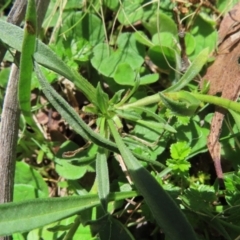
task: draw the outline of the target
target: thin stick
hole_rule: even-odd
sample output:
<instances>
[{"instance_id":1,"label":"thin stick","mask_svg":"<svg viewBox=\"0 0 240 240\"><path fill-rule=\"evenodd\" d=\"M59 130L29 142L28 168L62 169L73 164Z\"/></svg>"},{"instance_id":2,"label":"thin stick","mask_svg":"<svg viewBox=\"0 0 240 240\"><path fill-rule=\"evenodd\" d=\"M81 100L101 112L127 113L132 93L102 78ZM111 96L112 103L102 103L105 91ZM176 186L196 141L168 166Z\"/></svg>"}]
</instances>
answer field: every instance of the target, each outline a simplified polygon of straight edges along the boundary
<instances>
[{"instance_id":1,"label":"thin stick","mask_svg":"<svg viewBox=\"0 0 240 240\"><path fill-rule=\"evenodd\" d=\"M19 119L20 113L18 106L17 94L18 86L17 88L18 82L18 76L19 74L18 67L13 63L7 87L6 95L5 96L2 114L1 120L0 135L0 174L1 178L0 185L0 203L12 201L13 193L13 187L15 164L15 157L17 140Z\"/></svg>"}]
</instances>

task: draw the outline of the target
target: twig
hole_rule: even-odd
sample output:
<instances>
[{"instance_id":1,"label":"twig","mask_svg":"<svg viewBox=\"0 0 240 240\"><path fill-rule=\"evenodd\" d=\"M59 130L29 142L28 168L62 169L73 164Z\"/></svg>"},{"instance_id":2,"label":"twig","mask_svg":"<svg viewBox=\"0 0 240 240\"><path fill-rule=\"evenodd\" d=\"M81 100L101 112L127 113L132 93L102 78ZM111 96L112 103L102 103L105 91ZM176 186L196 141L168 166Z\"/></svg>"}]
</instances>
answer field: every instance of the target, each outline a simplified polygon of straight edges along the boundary
<instances>
[{"instance_id":1,"label":"twig","mask_svg":"<svg viewBox=\"0 0 240 240\"><path fill-rule=\"evenodd\" d=\"M1 179L0 184L0 203L12 201L12 197L13 193L12 189L14 169L15 153L17 138L19 118L19 113L17 97L17 91L18 87L17 85L19 72L17 66L13 63L4 100L3 109L1 118L0 135L0 175ZM23 19L26 10L26 6L27 0L23 0L19 1L16 1L12 9L9 14L8 19L9 22L17 24L20 24ZM1 47L0 54L6 54L6 49ZM16 53L16 60L19 59L20 55Z\"/></svg>"},{"instance_id":2,"label":"twig","mask_svg":"<svg viewBox=\"0 0 240 240\"><path fill-rule=\"evenodd\" d=\"M18 128L20 112L18 106L17 94L18 76L19 73L18 68L14 63L12 66L11 72L8 83L6 94L5 96L1 120L0 135L0 150L1 154L0 159L0 174L1 178L0 185L0 203L12 201L13 193L13 187L15 165L14 161L15 161L16 146L17 142Z\"/></svg>"}]
</instances>

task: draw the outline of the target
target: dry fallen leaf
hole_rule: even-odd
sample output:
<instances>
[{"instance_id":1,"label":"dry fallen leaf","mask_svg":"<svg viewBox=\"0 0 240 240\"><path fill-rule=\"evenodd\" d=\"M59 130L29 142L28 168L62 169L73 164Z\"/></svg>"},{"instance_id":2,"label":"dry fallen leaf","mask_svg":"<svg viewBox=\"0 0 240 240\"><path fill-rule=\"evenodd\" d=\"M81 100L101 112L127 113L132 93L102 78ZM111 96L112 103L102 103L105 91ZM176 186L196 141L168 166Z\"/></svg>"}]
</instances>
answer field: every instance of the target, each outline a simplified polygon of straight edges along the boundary
<instances>
[{"instance_id":1,"label":"dry fallen leaf","mask_svg":"<svg viewBox=\"0 0 240 240\"><path fill-rule=\"evenodd\" d=\"M219 44L218 54L214 63L214 64L209 67L203 79L207 79L210 83L210 88L208 94L214 95L221 92L223 97L231 100L235 100L238 98L240 87L240 68L239 64L240 60L240 30L240 3L239 3L229 12L228 12L221 23L219 31ZM221 146L219 142L219 138L222 127L222 123L226 112L227 111L219 107L217 107L211 123L210 133L208 137L207 145L210 153L213 160L219 182L221 184L220 187L224 187L223 174L220 159L221 161Z\"/></svg>"}]
</instances>

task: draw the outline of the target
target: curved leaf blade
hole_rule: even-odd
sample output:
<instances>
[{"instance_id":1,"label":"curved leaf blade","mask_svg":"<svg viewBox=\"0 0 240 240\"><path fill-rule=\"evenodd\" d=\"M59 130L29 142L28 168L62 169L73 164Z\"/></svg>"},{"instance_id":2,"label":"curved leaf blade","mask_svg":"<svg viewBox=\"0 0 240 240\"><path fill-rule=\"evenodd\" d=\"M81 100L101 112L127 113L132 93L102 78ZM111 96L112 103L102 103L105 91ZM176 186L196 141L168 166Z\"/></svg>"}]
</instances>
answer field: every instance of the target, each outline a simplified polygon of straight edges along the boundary
<instances>
[{"instance_id":1,"label":"curved leaf blade","mask_svg":"<svg viewBox=\"0 0 240 240\"><path fill-rule=\"evenodd\" d=\"M192 80L194 79L194 78L200 71L207 61L208 59L208 48L204 48L194 60L183 76L181 78L176 84L170 87L163 91L164 92L173 92L181 90L184 87Z\"/></svg>"},{"instance_id":2,"label":"curved leaf blade","mask_svg":"<svg viewBox=\"0 0 240 240\"><path fill-rule=\"evenodd\" d=\"M191 226L184 215L176 204L172 199L163 189L160 185L153 177L137 160L132 154L128 148L126 147L116 129L112 120L108 120L109 127L123 158L126 165L128 169L130 175L136 187L144 198L157 222L159 226L163 227L163 230L167 235L169 239L177 239L181 240L188 239L197 239L195 234Z\"/></svg>"},{"instance_id":3,"label":"curved leaf blade","mask_svg":"<svg viewBox=\"0 0 240 240\"><path fill-rule=\"evenodd\" d=\"M70 197L39 199L34 200L15 203L8 203L0 205L0 235L7 235L18 232L23 232L46 225L53 222L72 215L82 210L95 206L99 204L99 199L97 195L87 195L89 196L75 197Z\"/></svg>"},{"instance_id":4,"label":"curved leaf blade","mask_svg":"<svg viewBox=\"0 0 240 240\"><path fill-rule=\"evenodd\" d=\"M53 71L61 75L74 82L77 87L81 90L90 101L96 103L95 94L95 88L84 78L80 75L75 72L64 63L48 46L41 42L42 41L36 40L36 50L33 56L36 61L40 64ZM0 21L0 38L4 43L20 52L22 51L23 36L24 34L22 29L14 25L4 21Z\"/></svg>"}]
</instances>

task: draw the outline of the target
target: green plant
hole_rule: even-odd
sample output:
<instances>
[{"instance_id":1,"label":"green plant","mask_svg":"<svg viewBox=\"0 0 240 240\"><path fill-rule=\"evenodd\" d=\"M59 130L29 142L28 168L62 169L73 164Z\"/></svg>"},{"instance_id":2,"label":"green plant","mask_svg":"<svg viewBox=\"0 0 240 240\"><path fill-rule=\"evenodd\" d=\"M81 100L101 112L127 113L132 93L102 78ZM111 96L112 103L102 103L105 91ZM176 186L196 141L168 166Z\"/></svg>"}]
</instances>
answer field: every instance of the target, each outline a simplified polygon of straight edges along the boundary
<instances>
[{"instance_id":1,"label":"green plant","mask_svg":"<svg viewBox=\"0 0 240 240\"><path fill-rule=\"evenodd\" d=\"M131 25L141 18L152 39L148 39L147 35L139 31L132 33L119 33L119 36L110 36L108 44L100 42L104 39L104 29L101 21L94 13L93 3L88 6L88 11L69 14L66 20L66 25L59 31L67 38L58 40L52 50L35 37L34 31L27 31L35 29L34 22L36 15L32 9L35 1L29 1L27 20L33 24L24 30L0 20L1 40L10 47L22 52L20 67L22 72L19 85L19 100L24 119L24 125L29 124L37 135L29 134L33 145L39 147L39 160L44 155L56 164L56 173L69 180L61 184L70 190L71 196L55 199L37 199L0 205L0 236L21 232L27 232L59 220L59 224L51 225L50 232L57 232L62 239L73 238L80 224L91 226L93 235L98 233L101 239L116 238L121 233L121 238L132 239L132 234L121 222L112 217L111 212L117 209L112 203L117 204L127 198L142 196L147 206L142 208L143 214L161 228L168 239L198 239L192 227L197 228L199 223L205 225L217 211L210 203L216 200L213 187L201 185L199 180L189 184L189 189L181 189L170 181L161 180L170 172L188 180L190 166L189 159L198 153L206 151L206 147L198 140L200 132L206 136L206 128L200 128L200 121L197 117L198 110L204 106L203 102L218 105L229 109L234 119L239 119L240 105L227 99L211 96L197 92L195 85L191 91L191 82L199 73L208 60L209 48L196 49L193 42L199 39L189 36L188 52L193 60L186 72L180 77L180 51L175 43L177 31L176 25L166 13L162 12L147 21L156 7L154 3L150 5L146 4L146 12L142 6L142 1L131 2L103 1L107 8L117 9L120 4L118 19L122 26ZM45 142L32 118L30 99L32 66L38 80L36 85L41 89L51 105L56 109L75 132L83 137L90 147L77 152L74 143L67 142L61 146L58 155L53 154L51 144ZM87 99L89 103L84 109L87 114L94 116L98 132L96 132L83 121L75 110L55 91L46 78L46 68L72 81ZM158 81L158 74L150 74L147 69L142 67L146 53L145 46L149 47L148 55L155 64L168 71L173 85L158 93L147 92L145 86ZM132 182L132 185L121 179L125 176L120 172L119 186L114 188L110 181L109 158L115 159L122 158ZM227 239L231 239L239 229L236 220L232 226L220 218L215 218L211 225ZM88 171L96 171L96 178L88 190L79 188L76 181ZM90 67L91 63L94 77L91 83L72 69L77 66ZM46 186L41 182L41 187L31 184L32 189L43 190L36 194L46 197ZM171 31L167 32L163 25L159 30L152 22L164 20ZM125 137L121 131L127 123L135 127ZM69 31L72 22L78 23L77 17L83 24L73 32ZM190 226L188 219L193 220L196 212L201 212L202 216ZM164 158L164 149L170 146L170 158ZM61 60L54 52L61 47L67 51L57 52L68 64ZM111 94L106 93L102 83L106 83L110 86ZM189 130L184 137L180 133L186 126ZM229 194L229 203L234 204L232 200L235 196ZM68 217L72 220L67 224L63 219ZM153 168L158 168L159 175L154 172ZM237 187L238 177L232 187ZM198 199L201 204L192 203ZM191 142L190 146L186 143L187 139ZM66 9L71 9L70 2ZM192 135L197 131L197 137ZM181 200L181 210L178 206ZM102 8L96 4L95 8ZM232 230L231 235L228 229Z\"/></svg>"}]
</instances>

